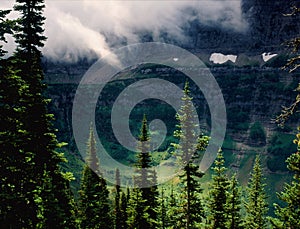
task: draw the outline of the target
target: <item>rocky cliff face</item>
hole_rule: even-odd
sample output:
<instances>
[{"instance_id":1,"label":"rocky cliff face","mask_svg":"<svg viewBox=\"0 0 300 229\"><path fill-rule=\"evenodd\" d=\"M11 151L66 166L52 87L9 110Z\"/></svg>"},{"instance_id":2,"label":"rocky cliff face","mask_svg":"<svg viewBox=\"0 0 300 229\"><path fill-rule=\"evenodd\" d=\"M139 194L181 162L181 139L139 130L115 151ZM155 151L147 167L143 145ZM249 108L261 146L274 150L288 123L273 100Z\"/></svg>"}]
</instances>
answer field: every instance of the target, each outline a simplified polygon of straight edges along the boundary
<instances>
[{"instance_id":1,"label":"rocky cliff face","mask_svg":"<svg viewBox=\"0 0 300 229\"><path fill-rule=\"evenodd\" d=\"M243 15L248 26L247 31L240 32L224 29L214 26L210 26L204 25L198 20L191 21L186 31L190 39L190 43L185 45L192 49L198 49L204 52L218 52L239 54L240 53L245 53L253 55L267 51L268 52L275 52L284 49L283 42L287 41L287 40L299 35L300 27L300 15L288 17L284 15L292 12L291 7L300 3L296 1L276 0L272 1L266 0L242 0L241 4Z\"/></svg>"},{"instance_id":2,"label":"rocky cliff face","mask_svg":"<svg viewBox=\"0 0 300 229\"><path fill-rule=\"evenodd\" d=\"M243 33L236 32L215 27L202 25L199 21L192 21L185 29L190 41L182 46L199 56L208 65L219 84L225 99L228 119L227 139L223 147L235 155L229 163L232 168L241 168L248 157L246 155L254 151L266 154L266 164L268 164L268 155L273 136L278 132L286 134L293 133L297 124L297 117L291 121L291 129L281 130L271 121L280 111L282 105L289 105L295 97L293 90L299 82L298 73L290 74L279 69L284 64L285 58L283 54L283 42L298 35L300 30L300 17L285 17L282 13L287 13L295 2L283 0L242 0L243 13L249 25L249 30ZM55 127L59 130L58 135L60 141L69 142L69 150L72 154L77 152L72 131L72 106L77 87L82 77L93 63L93 61L82 60L73 64L53 62L44 59L45 81L49 86L46 92L46 96L52 99L49 109L56 116ZM226 54L238 54L237 63L228 62L223 65L215 65L209 61L209 57L212 52L220 52ZM256 122L260 123L267 139L257 141L250 138L251 127ZM260 56L264 52L282 53L265 64ZM142 75L147 73L160 74L156 72L144 70L138 73ZM209 111L203 113L203 121L209 118ZM166 75L171 74L165 71Z\"/></svg>"},{"instance_id":3,"label":"rocky cliff face","mask_svg":"<svg viewBox=\"0 0 300 229\"><path fill-rule=\"evenodd\" d=\"M275 0L276 1L260 0L242 0L241 5L244 16L248 24L249 29L243 33L238 32L205 25L196 20L192 21L185 28L187 36L190 37L190 43L183 45L196 54L206 63L212 67L212 71L219 81L224 92L224 97L227 98L226 105L230 112L236 111L246 112L249 116L245 122L254 122L256 119L263 123L264 127L268 130L273 128L269 121L274 115L280 111L281 105L285 105L292 100L287 93L287 89L293 89L291 84L296 85L295 80L288 74L279 70L278 65L268 69L268 64L264 63L259 55L264 52L280 52L284 49L283 42L298 35L300 28L300 16L294 16L288 17L283 14L291 12L291 6L297 5L297 1ZM65 123L60 131L66 133L71 133L71 121L70 123L72 103L77 86L84 74L93 62L84 59L76 63L72 64L44 61L44 68L46 75L46 81L49 85L48 95L53 99L53 111L58 114L57 118L58 122ZM234 53L238 55L237 62L224 66L215 66L208 60L211 52ZM236 91L244 92L242 88L250 92L251 96L246 99ZM247 141L247 135L239 134L235 138L240 141ZM279 93L273 93L272 85L279 88ZM275 82L268 82L267 75ZM283 59L277 58L277 63ZM250 80L244 85L244 80Z\"/></svg>"}]
</instances>

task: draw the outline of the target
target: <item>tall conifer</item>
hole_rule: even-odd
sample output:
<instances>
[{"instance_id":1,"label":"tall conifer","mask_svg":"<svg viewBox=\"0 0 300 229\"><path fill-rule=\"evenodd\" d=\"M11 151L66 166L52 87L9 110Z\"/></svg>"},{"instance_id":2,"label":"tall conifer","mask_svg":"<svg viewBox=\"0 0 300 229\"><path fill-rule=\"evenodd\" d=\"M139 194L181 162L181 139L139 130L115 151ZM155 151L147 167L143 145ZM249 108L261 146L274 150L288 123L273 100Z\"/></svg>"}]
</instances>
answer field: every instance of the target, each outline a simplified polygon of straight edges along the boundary
<instances>
[{"instance_id":1,"label":"tall conifer","mask_svg":"<svg viewBox=\"0 0 300 229\"><path fill-rule=\"evenodd\" d=\"M227 228L232 229L242 229L242 223L241 204L241 189L239 186L236 176L236 174L234 174L230 180L228 194L226 207L227 207L228 216L227 223Z\"/></svg>"},{"instance_id":2,"label":"tall conifer","mask_svg":"<svg viewBox=\"0 0 300 229\"><path fill-rule=\"evenodd\" d=\"M45 18L43 17L44 1L40 0L17 0L13 8L21 14L14 28L14 35L16 39L17 49L11 62L14 70L23 82L23 88L26 87L21 96L19 103L21 103L22 116L18 120L19 126L17 142L11 156L16 160L20 160L10 177L16 176L18 171L23 171L22 179L13 185L19 190L17 195L26 200L28 206L26 211L19 210L19 217L17 221L22 222L24 227L38 227L49 228L58 227L62 228L67 227L71 228L75 227L74 214L73 198L69 190L69 175L61 173L58 163L65 161L63 155L54 151L59 147L51 122L53 116L48 113L46 107L48 101L42 96L44 86L42 82L43 78L43 74L41 66L41 53L38 49L43 46L45 38L43 34L43 23ZM28 164L28 166L21 165L25 162L21 158L23 157ZM22 205L18 208L17 203L15 209L24 209ZM12 161L10 166L14 166Z\"/></svg>"},{"instance_id":3,"label":"tall conifer","mask_svg":"<svg viewBox=\"0 0 300 229\"><path fill-rule=\"evenodd\" d=\"M215 229L226 229L227 227L226 223L227 221L227 213L228 213L226 208L227 198L228 186L229 184L228 179L225 173L226 169L224 166L224 159L223 154L221 150L218 151L217 157L214 163L215 165L213 169L214 170L214 174L212 178L213 180L211 185L211 189L209 193L210 198L209 205L210 211L210 215L209 219L211 226L210 228Z\"/></svg>"},{"instance_id":4,"label":"tall conifer","mask_svg":"<svg viewBox=\"0 0 300 229\"><path fill-rule=\"evenodd\" d=\"M80 190L79 208L82 228L113 228L113 221L111 215L109 203L109 193L106 182L102 177L100 170L99 164L99 160L97 156L96 143L94 136L94 132L91 126L87 147L87 155L86 164L84 168L82 178Z\"/></svg>"},{"instance_id":5,"label":"tall conifer","mask_svg":"<svg viewBox=\"0 0 300 229\"><path fill-rule=\"evenodd\" d=\"M266 201L265 185L260 162L260 157L261 156L257 155L255 161L249 182L248 181L247 193L247 197L245 203L246 214L244 226L248 229L263 229L267 227L266 223L266 216L268 209L268 205Z\"/></svg>"},{"instance_id":6,"label":"tall conifer","mask_svg":"<svg viewBox=\"0 0 300 229\"><path fill-rule=\"evenodd\" d=\"M203 151L208 144L209 137L205 136L201 136L201 139L196 133L194 129L198 127L194 121L193 112L192 98L190 95L189 85L186 81L183 92L182 105L180 110L176 117L180 123L179 126L180 129L175 131L174 136L180 139L180 144L173 144L177 150L176 155L180 164L183 166L183 171L180 177L180 186L182 187L178 213L177 212L178 217L175 228L184 228L188 229L193 228L199 228L203 215L203 209L201 201L200 194L202 191L199 179L204 175L199 169L199 159L200 155L199 151Z\"/></svg>"},{"instance_id":7,"label":"tall conifer","mask_svg":"<svg viewBox=\"0 0 300 229\"><path fill-rule=\"evenodd\" d=\"M297 146L297 152L293 154L287 159L288 169L294 173L292 182L290 184L286 184L283 191L278 194L279 199L283 201L285 205L281 206L279 204L275 204L275 213L277 218L270 220L274 228L279 229L289 228L293 229L300 228L300 152L300 133L298 133L294 142ZM297 129L300 131L300 128Z\"/></svg>"},{"instance_id":8,"label":"tall conifer","mask_svg":"<svg viewBox=\"0 0 300 229\"><path fill-rule=\"evenodd\" d=\"M132 193L133 199L130 204L139 205L137 210L141 212L135 214L136 217L141 217L141 220L136 219L135 220L131 214L131 220L136 222L140 222L138 227L143 228L157 228L158 223L157 221L158 199L159 193L158 193L156 172L151 168L152 159L150 153L150 139L148 131L147 120L145 115L144 115L140 132L138 148L139 152L137 156L136 169L136 175L134 178L134 184L135 186ZM139 203L132 201L142 201ZM143 217L147 215L147 220ZM134 206L130 206L131 208ZM130 212L133 213L133 211Z\"/></svg>"},{"instance_id":9,"label":"tall conifer","mask_svg":"<svg viewBox=\"0 0 300 229\"><path fill-rule=\"evenodd\" d=\"M21 139L24 137L24 127L22 118L24 115L25 110L23 98L24 94L28 93L28 88L24 80L19 76L18 71L14 70L10 59L1 59L6 52L1 45L0 50L0 73L1 77L0 82L0 142L1 146L0 169L1 188L0 197L1 201L0 206L0 225L5 225L10 228L34 227L38 223L37 212L37 207L34 201L33 194L30 202L27 196L26 188L23 184L27 182L27 173L25 170L34 166L34 163L30 159L31 154L23 150ZM0 41L5 41L4 35L11 30L6 27L10 24L5 17L10 11L8 10L0 10ZM23 211L26 207L27 211Z\"/></svg>"}]
</instances>

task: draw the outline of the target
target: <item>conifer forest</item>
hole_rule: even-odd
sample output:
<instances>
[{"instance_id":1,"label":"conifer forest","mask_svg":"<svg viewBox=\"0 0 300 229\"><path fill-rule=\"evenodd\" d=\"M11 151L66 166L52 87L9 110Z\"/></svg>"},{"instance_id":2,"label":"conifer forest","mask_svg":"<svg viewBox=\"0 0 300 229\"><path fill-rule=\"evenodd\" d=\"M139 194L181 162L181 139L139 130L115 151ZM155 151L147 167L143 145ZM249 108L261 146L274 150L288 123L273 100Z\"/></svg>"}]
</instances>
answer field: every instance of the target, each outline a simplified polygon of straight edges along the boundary
<instances>
[{"instance_id":1,"label":"conifer forest","mask_svg":"<svg viewBox=\"0 0 300 229\"><path fill-rule=\"evenodd\" d=\"M267 1L259 0L151 1L101 1L1 0L0 11L0 229L73 229L300 229L300 130L299 117L300 91L300 6L297 1L283 0Z\"/></svg>"}]
</instances>

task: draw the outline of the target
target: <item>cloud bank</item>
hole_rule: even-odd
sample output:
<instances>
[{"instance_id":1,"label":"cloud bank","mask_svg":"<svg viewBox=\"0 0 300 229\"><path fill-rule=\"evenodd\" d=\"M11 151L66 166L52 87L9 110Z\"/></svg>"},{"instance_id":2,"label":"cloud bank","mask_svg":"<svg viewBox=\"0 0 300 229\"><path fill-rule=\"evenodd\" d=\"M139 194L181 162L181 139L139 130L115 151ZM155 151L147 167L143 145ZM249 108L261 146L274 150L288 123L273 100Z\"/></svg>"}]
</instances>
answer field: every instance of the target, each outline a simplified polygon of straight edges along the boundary
<instances>
[{"instance_id":1,"label":"cloud bank","mask_svg":"<svg viewBox=\"0 0 300 229\"><path fill-rule=\"evenodd\" d=\"M242 31L246 29L247 25L243 19L241 9L241 4L240 0L209 0L187 1L112 1L90 0L47 0L45 12L46 19L45 26L45 34L48 38L43 51L46 57L66 61L75 61L80 57L100 57L109 54L112 46L137 43L141 41L139 34L142 32L146 33L150 32L154 41L162 41L160 34L165 33L173 39L179 41L184 41L186 37L182 28L191 21L198 20L203 24L216 26L237 31ZM12 2L4 1L0 1L0 8L6 8L11 6Z\"/></svg>"}]
</instances>

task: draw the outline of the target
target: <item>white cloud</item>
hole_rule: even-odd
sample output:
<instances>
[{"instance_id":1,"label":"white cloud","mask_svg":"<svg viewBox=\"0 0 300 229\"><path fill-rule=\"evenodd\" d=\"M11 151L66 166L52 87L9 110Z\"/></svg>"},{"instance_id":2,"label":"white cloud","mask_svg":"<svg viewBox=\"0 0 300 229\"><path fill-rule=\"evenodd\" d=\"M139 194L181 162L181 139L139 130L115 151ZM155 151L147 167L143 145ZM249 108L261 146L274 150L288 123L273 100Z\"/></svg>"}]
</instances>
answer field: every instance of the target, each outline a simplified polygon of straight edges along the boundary
<instances>
[{"instance_id":1,"label":"white cloud","mask_svg":"<svg viewBox=\"0 0 300 229\"><path fill-rule=\"evenodd\" d=\"M90 0L47 0L46 3L45 15L47 19L45 24L47 40L44 50L44 54L49 57L67 60L76 61L78 56L91 56L91 52L101 56L109 53L111 47L106 39L110 36L115 38L118 37L125 40L130 44L139 42L137 31L151 31L155 40L159 39L159 32L164 31L171 35L174 39L181 40L185 38L181 27L190 20L198 19L205 24L212 24L231 29L241 31L247 27L242 17L240 4L240 0L212 0L190 1L112 1ZM0 1L0 8L4 8L8 7L13 3L10 1ZM186 13L187 8L193 9L194 13L193 16Z\"/></svg>"}]
</instances>

